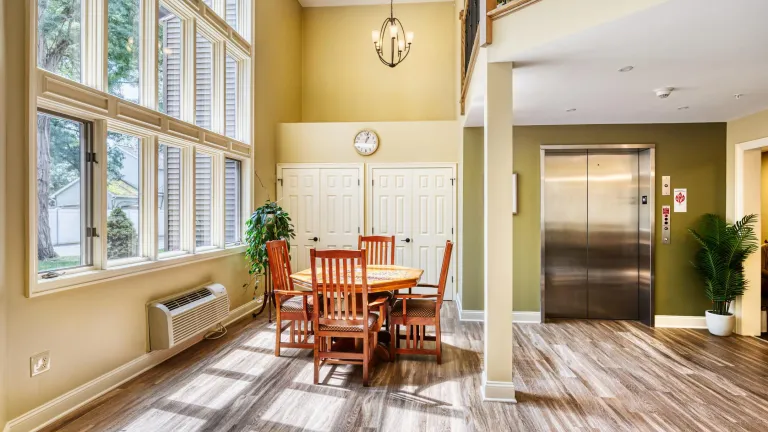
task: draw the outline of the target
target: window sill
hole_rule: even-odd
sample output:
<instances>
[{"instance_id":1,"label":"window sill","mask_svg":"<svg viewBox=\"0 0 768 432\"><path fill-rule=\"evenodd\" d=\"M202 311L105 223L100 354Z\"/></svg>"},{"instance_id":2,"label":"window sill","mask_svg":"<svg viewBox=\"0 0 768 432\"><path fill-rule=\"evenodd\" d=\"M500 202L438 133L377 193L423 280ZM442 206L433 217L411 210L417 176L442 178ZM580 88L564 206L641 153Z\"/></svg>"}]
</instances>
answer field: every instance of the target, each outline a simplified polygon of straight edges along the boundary
<instances>
[{"instance_id":1,"label":"window sill","mask_svg":"<svg viewBox=\"0 0 768 432\"><path fill-rule=\"evenodd\" d=\"M28 297L32 298L47 295L78 288L160 270L172 268L189 264L243 253L246 249L245 245L222 249L213 249L197 253L193 255L189 254L165 258L155 261L143 261L100 270L90 270L47 280L39 279L35 274L35 279L30 282Z\"/></svg>"}]
</instances>

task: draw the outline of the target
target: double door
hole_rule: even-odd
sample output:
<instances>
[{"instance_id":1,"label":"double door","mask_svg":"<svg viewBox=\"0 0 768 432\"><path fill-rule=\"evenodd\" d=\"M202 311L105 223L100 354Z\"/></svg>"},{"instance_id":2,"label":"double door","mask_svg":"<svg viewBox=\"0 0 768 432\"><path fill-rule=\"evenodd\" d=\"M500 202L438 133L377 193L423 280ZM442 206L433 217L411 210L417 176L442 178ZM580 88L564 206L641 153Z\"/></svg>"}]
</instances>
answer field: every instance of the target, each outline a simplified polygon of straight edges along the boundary
<instances>
[{"instance_id":1,"label":"double door","mask_svg":"<svg viewBox=\"0 0 768 432\"><path fill-rule=\"evenodd\" d=\"M298 167L284 168L280 167L278 171L277 193L279 205L291 215L297 237L291 241L290 251L292 268L297 271L310 267L309 251L314 248L321 249L357 249L359 235L362 231L362 218L361 169L356 167L352 168L310 168Z\"/></svg>"},{"instance_id":2,"label":"double door","mask_svg":"<svg viewBox=\"0 0 768 432\"><path fill-rule=\"evenodd\" d=\"M370 203L367 208L370 233L374 235L396 236L395 264L404 266L424 269L421 283L438 284L446 241L453 240L454 226L454 201L456 185L453 168L432 167L385 168L371 167L370 172ZM455 256L450 270L444 298L452 301L454 286ZM434 293L433 289L429 290L415 289L415 293Z\"/></svg>"}]
</instances>

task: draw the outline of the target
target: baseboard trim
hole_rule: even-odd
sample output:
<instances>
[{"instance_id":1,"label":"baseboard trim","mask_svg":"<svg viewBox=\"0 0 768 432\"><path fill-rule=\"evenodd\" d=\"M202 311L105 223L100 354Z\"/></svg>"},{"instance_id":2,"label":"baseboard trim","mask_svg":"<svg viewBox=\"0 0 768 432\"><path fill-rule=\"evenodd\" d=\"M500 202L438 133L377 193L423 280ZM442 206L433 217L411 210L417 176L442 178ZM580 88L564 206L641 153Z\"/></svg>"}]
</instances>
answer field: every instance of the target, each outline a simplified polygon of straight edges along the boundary
<instances>
[{"instance_id":1,"label":"baseboard trim","mask_svg":"<svg viewBox=\"0 0 768 432\"><path fill-rule=\"evenodd\" d=\"M458 296L455 301L460 321L467 322L483 322L485 317L484 310L463 310ZM512 314L513 323L526 324L537 324L541 323L541 315L539 311L514 311Z\"/></svg>"},{"instance_id":2,"label":"baseboard trim","mask_svg":"<svg viewBox=\"0 0 768 432\"><path fill-rule=\"evenodd\" d=\"M655 315L655 328L680 328L703 329L707 329L705 316L681 316L659 315Z\"/></svg>"},{"instance_id":3,"label":"baseboard trim","mask_svg":"<svg viewBox=\"0 0 768 432\"><path fill-rule=\"evenodd\" d=\"M126 382L178 354L202 340L205 334L200 334L168 350L149 352L99 377L76 388L18 417L8 422L3 432L34 432L60 419ZM231 311L222 324L227 326L245 317L262 304L263 300L259 299L249 302Z\"/></svg>"},{"instance_id":4,"label":"baseboard trim","mask_svg":"<svg viewBox=\"0 0 768 432\"><path fill-rule=\"evenodd\" d=\"M513 382L489 381L486 378L485 372L484 371L482 376L483 382L481 389L482 396L484 401L496 402L517 403L515 395L515 390Z\"/></svg>"}]
</instances>

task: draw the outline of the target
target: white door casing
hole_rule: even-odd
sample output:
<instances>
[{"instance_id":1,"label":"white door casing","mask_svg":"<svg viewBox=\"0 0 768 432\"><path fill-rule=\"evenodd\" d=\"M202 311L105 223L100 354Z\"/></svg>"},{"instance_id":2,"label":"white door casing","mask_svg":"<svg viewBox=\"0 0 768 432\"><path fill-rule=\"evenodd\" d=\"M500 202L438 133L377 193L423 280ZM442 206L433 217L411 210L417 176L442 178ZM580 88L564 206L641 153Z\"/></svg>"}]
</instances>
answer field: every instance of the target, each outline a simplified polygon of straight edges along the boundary
<instances>
[{"instance_id":1,"label":"white door casing","mask_svg":"<svg viewBox=\"0 0 768 432\"><path fill-rule=\"evenodd\" d=\"M374 235L396 235L396 264L425 269L421 283L437 284L439 278L446 240L454 241L455 187L455 165L439 165L396 167L380 166L368 167L371 181L368 185L367 204L370 232ZM454 288L453 278L456 260L454 255L444 298L452 301ZM434 289L416 289L415 293L433 293Z\"/></svg>"},{"instance_id":2,"label":"white door casing","mask_svg":"<svg viewBox=\"0 0 768 432\"><path fill-rule=\"evenodd\" d=\"M291 242L291 263L294 270L299 271L310 267L309 252L312 248L324 249L356 249L358 236L362 229L363 202L361 193L363 170L361 165L353 164L278 164L277 169L277 201L289 214L294 225L296 236Z\"/></svg>"}]
</instances>

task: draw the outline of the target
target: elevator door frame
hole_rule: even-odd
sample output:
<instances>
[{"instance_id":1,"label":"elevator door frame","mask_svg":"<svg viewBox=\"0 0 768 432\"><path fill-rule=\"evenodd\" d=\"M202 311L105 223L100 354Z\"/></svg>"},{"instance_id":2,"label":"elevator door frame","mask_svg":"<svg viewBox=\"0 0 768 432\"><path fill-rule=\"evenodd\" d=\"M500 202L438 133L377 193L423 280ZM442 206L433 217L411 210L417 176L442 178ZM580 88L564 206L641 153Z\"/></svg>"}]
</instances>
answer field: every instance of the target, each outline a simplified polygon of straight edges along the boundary
<instances>
[{"instance_id":1,"label":"elevator door frame","mask_svg":"<svg viewBox=\"0 0 768 432\"><path fill-rule=\"evenodd\" d=\"M546 222L545 183L546 178L545 165L545 159L547 152L556 153L566 153L570 152L579 153L641 153L645 151L649 151L649 173L647 182L639 183L638 191L647 188L648 198L647 210L650 224L649 245L649 256L645 266L639 261L638 290L638 320L653 328L655 310L654 306L655 274L654 258L655 254L655 144L596 144L594 145L540 145L540 196L541 208L540 212L541 248L540 295L541 323L546 322L546 303L545 299L546 285L546 261L545 256ZM642 280L642 274L645 270L649 273L646 285ZM639 182L643 181L642 168L639 167ZM641 211L644 206L640 204Z\"/></svg>"}]
</instances>

